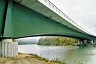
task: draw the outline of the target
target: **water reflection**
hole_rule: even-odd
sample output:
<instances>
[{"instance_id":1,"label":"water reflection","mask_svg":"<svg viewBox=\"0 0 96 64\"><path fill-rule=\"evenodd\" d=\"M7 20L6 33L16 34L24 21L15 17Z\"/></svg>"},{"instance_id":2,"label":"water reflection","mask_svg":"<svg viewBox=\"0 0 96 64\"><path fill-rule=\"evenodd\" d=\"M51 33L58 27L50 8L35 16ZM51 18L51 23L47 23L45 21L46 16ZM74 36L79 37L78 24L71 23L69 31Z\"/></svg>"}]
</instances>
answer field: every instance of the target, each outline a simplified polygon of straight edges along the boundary
<instances>
[{"instance_id":1,"label":"water reflection","mask_svg":"<svg viewBox=\"0 0 96 64\"><path fill-rule=\"evenodd\" d=\"M96 58L96 48L92 47L80 48L72 46L41 46L34 44L36 45L21 45L17 46L19 47L19 52L25 53L29 53L38 54L38 55L49 59L50 60L55 59L53 58L58 58L58 59L67 63L68 64L79 64L77 63L82 64L96 64L95 60Z\"/></svg>"}]
</instances>

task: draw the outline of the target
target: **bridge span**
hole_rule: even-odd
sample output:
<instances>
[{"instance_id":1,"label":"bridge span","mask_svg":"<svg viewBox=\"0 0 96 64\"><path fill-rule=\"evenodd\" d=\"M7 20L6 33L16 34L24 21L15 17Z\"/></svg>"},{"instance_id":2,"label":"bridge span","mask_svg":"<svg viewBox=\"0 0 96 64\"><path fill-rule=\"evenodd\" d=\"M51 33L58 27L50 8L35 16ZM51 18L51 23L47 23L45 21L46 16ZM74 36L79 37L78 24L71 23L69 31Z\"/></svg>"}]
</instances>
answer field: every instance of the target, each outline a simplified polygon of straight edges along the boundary
<instances>
[{"instance_id":1,"label":"bridge span","mask_svg":"<svg viewBox=\"0 0 96 64\"><path fill-rule=\"evenodd\" d=\"M0 56L5 57L12 57L18 55L18 43L15 39L23 37L36 36L55 35L65 36L78 38L79 39L83 41L84 40L92 41L96 38L92 35L91 35L81 27L77 24L65 14L58 8L52 3L48 0L13 0L15 1L11 0L0 0L0 42L1 40L0 45Z\"/></svg>"}]
</instances>

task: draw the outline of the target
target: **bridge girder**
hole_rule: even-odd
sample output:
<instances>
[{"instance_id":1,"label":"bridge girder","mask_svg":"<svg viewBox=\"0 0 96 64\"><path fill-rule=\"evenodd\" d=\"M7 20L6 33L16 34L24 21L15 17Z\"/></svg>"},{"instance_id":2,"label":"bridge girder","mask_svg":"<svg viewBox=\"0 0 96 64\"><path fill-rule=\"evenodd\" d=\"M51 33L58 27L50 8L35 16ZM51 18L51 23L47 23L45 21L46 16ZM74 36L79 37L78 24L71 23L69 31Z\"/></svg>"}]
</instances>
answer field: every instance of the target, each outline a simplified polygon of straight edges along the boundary
<instances>
[{"instance_id":1,"label":"bridge girder","mask_svg":"<svg viewBox=\"0 0 96 64\"><path fill-rule=\"evenodd\" d=\"M79 32L64 25L58 22L57 22L54 20L50 18L45 18L47 17L31 9L27 8L27 7L20 4L12 1L13 0L9 0L9 2L6 2L6 0L1 0L0 5L2 2L3 7L0 7L3 9L0 9L1 12L0 13L1 16L0 21L0 32L1 38L7 37L8 38L16 38L30 36L37 35L52 34L66 35L66 36L70 35L71 37L75 37L85 39L91 39L91 35ZM4 18L4 13L7 13L5 15L7 16L5 17ZM6 8L6 3L8 3L8 5ZM5 21L2 20L6 19L5 20ZM3 26L4 24L4 28ZM5 10L7 11L4 11Z\"/></svg>"}]
</instances>

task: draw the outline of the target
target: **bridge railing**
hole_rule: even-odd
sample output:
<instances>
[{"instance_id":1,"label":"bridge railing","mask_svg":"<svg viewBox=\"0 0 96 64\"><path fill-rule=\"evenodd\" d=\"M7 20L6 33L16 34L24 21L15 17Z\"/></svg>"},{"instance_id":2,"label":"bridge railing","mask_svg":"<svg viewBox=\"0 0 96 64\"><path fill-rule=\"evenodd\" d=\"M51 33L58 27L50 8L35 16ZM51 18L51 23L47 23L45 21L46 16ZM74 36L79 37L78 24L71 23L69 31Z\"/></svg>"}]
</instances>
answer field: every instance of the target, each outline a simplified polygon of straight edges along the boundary
<instances>
[{"instance_id":1,"label":"bridge railing","mask_svg":"<svg viewBox=\"0 0 96 64\"><path fill-rule=\"evenodd\" d=\"M76 26L80 29L88 33L87 31L80 26L70 18L57 7L51 2L48 0L44 0L46 3L54 9L65 18L69 21L70 21L76 25L74 26Z\"/></svg>"}]
</instances>

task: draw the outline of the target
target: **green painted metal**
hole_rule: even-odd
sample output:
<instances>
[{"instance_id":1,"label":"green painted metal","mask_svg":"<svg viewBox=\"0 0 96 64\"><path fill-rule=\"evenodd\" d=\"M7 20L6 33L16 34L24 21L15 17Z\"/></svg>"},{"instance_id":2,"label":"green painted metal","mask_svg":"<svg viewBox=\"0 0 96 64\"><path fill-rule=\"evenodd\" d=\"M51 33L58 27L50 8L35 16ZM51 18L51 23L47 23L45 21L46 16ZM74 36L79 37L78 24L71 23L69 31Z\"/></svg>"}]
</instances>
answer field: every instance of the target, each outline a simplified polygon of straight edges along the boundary
<instances>
[{"instance_id":1,"label":"green painted metal","mask_svg":"<svg viewBox=\"0 0 96 64\"><path fill-rule=\"evenodd\" d=\"M3 37L13 37L13 30L12 17L12 9L13 1L11 0L9 0L9 3L7 11L6 19L5 24Z\"/></svg>"},{"instance_id":2,"label":"green painted metal","mask_svg":"<svg viewBox=\"0 0 96 64\"><path fill-rule=\"evenodd\" d=\"M5 0L0 0L0 36L1 38L1 34L3 21L4 14L5 4L6 3Z\"/></svg>"},{"instance_id":3,"label":"green painted metal","mask_svg":"<svg viewBox=\"0 0 96 64\"><path fill-rule=\"evenodd\" d=\"M81 33L66 26L65 26L62 24L51 19L52 18L47 18L47 17L37 12L22 5L14 2L14 3L10 0L7 11L6 20L4 32L4 36L2 37L10 37L15 38L29 36L41 34L60 34L64 35L65 34L72 35L85 39L83 38L87 39L91 39L91 35L86 34L82 33ZM0 20L0 25L1 23L0 27L1 27L0 31L2 28L2 21L3 15L0 11L1 16L2 16ZM1 11L3 12L3 8L2 10L0 10ZM2 1L3 3L3 0Z\"/></svg>"},{"instance_id":4,"label":"green painted metal","mask_svg":"<svg viewBox=\"0 0 96 64\"><path fill-rule=\"evenodd\" d=\"M84 38L91 38L89 36L76 31L65 26L61 24L56 22L53 20L49 18L47 18L44 16L40 14L39 13L32 10L26 7L19 4L14 4L13 6L13 10L12 14L13 12L12 16L13 14L12 18L13 16L12 20L13 18L14 32L14 37L30 36L32 35L41 34L71 34L75 36L78 36Z\"/></svg>"}]
</instances>

